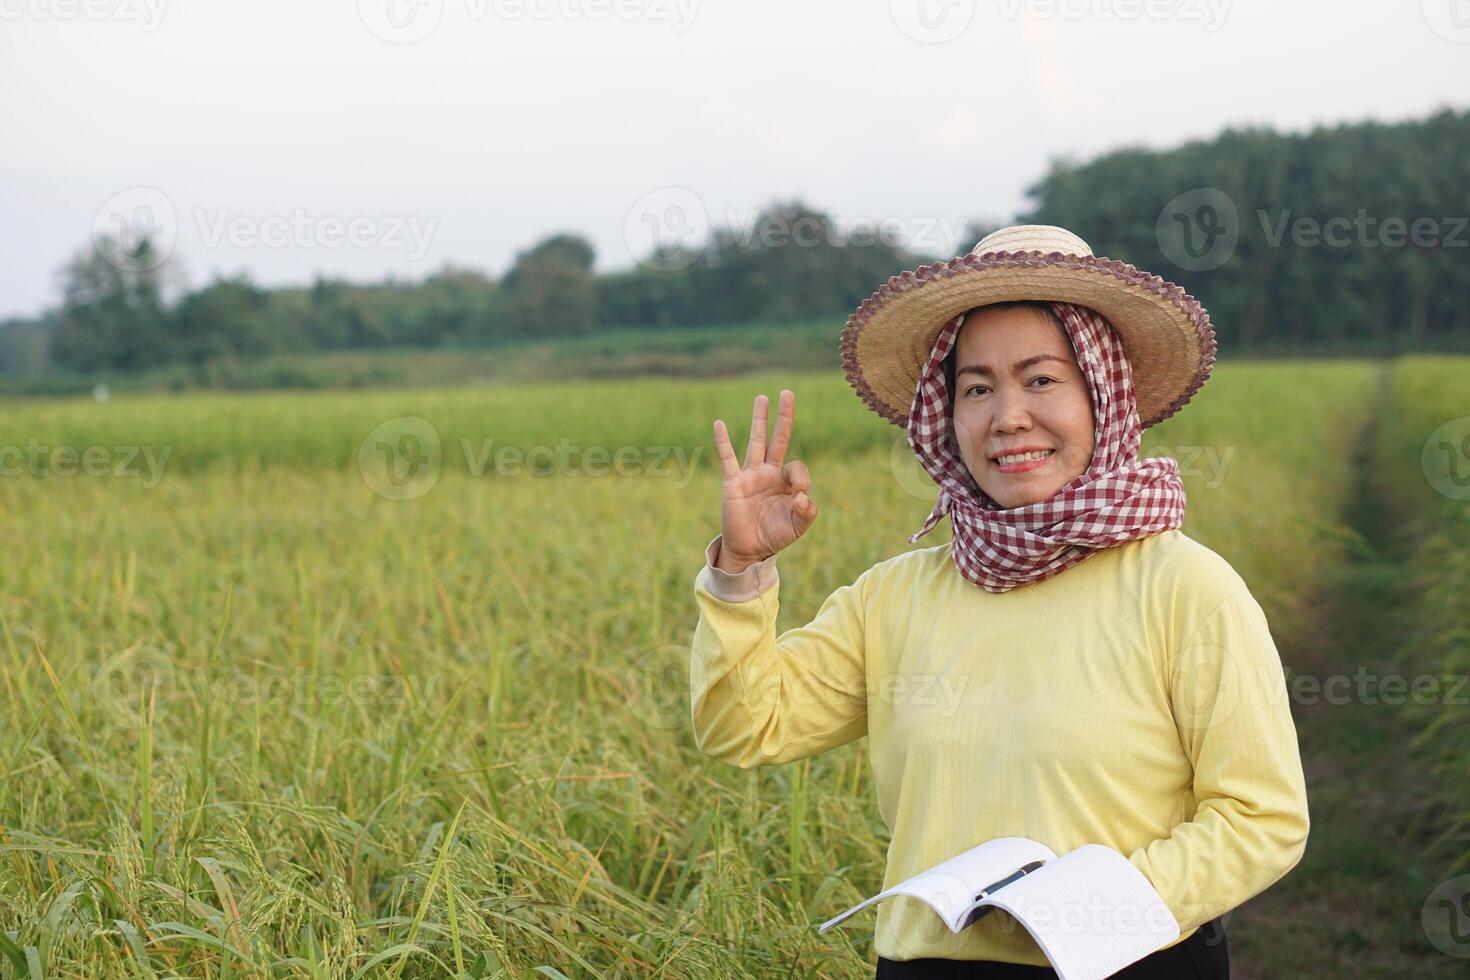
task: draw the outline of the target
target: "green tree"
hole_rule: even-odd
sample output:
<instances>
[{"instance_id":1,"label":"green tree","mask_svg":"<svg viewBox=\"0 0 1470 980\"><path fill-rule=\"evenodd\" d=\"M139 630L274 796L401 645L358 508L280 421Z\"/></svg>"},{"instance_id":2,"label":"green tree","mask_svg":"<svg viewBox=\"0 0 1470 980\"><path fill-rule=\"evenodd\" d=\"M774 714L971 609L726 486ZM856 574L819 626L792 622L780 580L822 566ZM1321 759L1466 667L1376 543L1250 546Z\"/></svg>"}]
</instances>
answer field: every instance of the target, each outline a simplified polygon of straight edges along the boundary
<instances>
[{"instance_id":1,"label":"green tree","mask_svg":"<svg viewBox=\"0 0 1470 980\"><path fill-rule=\"evenodd\" d=\"M161 296L162 268L150 239L144 236L134 249L126 249L113 238L102 235L92 248L80 250L62 270L63 300L56 329L52 335L50 354L60 364L83 372L106 368L139 369L169 360L170 318Z\"/></svg>"},{"instance_id":2,"label":"green tree","mask_svg":"<svg viewBox=\"0 0 1470 980\"><path fill-rule=\"evenodd\" d=\"M578 235L558 234L544 240L531 249L519 254L503 282L505 293L500 313L512 335L525 338L586 335L594 332L599 328L597 287L591 271L595 254L591 245Z\"/></svg>"},{"instance_id":3,"label":"green tree","mask_svg":"<svg viewBox=\"0 0 1470 980\"><path fill-rule=\"evenodd\" d=\"M238 277L218 279L206 287L183 298L175 311L176 342L172 352L177 358L197 363L223 358L248 358L274 352L284 346L279 323L271 315L269 296L242 274Z\"/></svg>"}]
</instances>

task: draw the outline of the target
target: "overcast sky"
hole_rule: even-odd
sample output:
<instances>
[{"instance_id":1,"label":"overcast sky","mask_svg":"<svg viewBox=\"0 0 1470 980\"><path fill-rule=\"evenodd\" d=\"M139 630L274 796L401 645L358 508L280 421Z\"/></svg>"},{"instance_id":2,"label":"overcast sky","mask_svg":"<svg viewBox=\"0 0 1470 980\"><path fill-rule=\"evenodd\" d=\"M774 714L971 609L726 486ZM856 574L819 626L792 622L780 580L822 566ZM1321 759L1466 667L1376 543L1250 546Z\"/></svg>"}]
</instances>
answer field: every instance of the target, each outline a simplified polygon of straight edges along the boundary
<instances>
[{"instance_id":1,"label":"overcast sky","mask_svg":"<svg viewBox=\"0 0 1470 980\"><path fill-rule=\"evenodd\" d=\"M1349 5L1327 0L828 0L251 0L0 0L0 316L34 313L59 301L57 267L126 215L157 228L185 285L247 270L261 284L307 283L314 273L418 279L449 262L502 274L518 250L557 230L579 231L596 245L598 271L630 267L654 233L691 236L712 223L748 222L763 202L797 196L832 213L840 230L872 221L949 255L971 247L957 238L971 217L1011 218L1052 156L1086 157L1127 144L1164 148L1244 123L1301 131L1319 123L1418 118L1437 108L1470 106L1470 2L1441 0Z\"/></svg>"}]
</instances>

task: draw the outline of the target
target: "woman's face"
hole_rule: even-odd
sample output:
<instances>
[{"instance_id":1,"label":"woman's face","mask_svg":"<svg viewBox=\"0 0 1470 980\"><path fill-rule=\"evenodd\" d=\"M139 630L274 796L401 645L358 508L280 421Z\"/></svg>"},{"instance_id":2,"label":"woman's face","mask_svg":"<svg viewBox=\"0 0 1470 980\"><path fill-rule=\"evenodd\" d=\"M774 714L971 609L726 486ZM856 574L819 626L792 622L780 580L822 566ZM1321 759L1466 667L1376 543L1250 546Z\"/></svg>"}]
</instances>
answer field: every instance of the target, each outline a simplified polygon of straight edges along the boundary
<instances>
[{"instance_id":1,"label":"woman's face","mask_svg":"<svg viewBox=\"0 0 1470 980\"><path fill-rule=\"evenodd\" d=\"M962 324L952 356L956 357L952 414L956 440L964 462L980 488L1005 509L1042 501L1086 471L1092 458L1094 423L1089 387L1066 337L1055 323L1032 308L981 308L970 313ZM1033 449L1046 451L1042 459L1011 462L996 458Z\"/></svg>"}]
</instances>

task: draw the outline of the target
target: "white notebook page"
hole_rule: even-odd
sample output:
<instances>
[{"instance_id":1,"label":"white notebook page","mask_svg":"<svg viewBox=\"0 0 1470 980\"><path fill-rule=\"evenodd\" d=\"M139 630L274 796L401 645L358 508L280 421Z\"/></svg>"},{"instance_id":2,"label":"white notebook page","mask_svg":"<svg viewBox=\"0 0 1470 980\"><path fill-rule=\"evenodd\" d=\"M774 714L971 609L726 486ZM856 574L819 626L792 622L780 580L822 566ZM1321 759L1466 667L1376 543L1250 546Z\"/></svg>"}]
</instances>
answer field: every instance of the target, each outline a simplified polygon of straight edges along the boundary
<instances>
[{"instance_id":1,"label":"white notebook page","mask_svg":"<svg viewBox=\"0 0 1470 980\"><path fill-rule=\"evenodd\" d=\"M1100 980L1180 937L1178 923L1150 882L1118 851L1100 844L1081 846L1001 889L986 902L1008 911L1028 929L1063 980Z\"/></svg>"},{"instance_id":2,"label":"white notebook page","mask_svg":"<svg viewBox=\"0 0 1470 980\"><path fill-rule=\"evenodd\" d=\"M973 901L978 890L1012 873L1024 864L1037 860L1050 861L1056 859L1055 852L1039 842L1023 837L1003 837L993 839L959 854L872 897L823 924L819 929L820 933L867 906L883 899L899 895L906 895L926 900L935 908L953 931L957 931L960 922Z\"/></svg>"}]
</instances>

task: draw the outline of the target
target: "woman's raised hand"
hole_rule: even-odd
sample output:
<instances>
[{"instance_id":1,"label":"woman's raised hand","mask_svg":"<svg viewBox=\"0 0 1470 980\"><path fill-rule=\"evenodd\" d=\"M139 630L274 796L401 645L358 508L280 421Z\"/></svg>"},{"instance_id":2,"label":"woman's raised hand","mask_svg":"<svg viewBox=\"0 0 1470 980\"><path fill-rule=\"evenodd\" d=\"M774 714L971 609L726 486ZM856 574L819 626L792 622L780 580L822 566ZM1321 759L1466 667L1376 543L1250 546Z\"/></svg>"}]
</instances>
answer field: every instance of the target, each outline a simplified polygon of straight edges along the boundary
<instances>
[{"instance_id":1,"label":"woman's raised hand","mask_svg":"<svg viewBox=\"0 0 1470 980\"><path fill-rule=\"evenodd\" d=\"M794 393L784 388L780 394L779 412L773 440L767 446L768 399L764 394L755 397L750 437L743 465L738 461L723 421L714 421L714 436L723 471L722 516L722 538L718 564L724 571L737 572L752 563L774 555L799 538L817 518L817 504L809 497L810 479L805 464L799 461L783 462L794 422Z\"/></svg>"}]
</instances>

